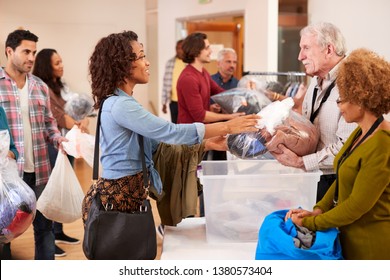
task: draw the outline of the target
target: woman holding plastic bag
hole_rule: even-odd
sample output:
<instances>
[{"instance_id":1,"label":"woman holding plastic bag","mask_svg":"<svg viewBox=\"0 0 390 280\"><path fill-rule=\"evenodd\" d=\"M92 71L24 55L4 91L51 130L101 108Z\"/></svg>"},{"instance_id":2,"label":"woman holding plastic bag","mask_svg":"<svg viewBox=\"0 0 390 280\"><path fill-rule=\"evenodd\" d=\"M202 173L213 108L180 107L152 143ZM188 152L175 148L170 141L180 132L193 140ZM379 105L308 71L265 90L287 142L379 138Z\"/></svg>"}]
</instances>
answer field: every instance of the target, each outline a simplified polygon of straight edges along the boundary
<instances>
[{"instance_id":1,"label":"woman holding plastic bag","mask_svg":"<svg viewBox=\"0 0 390 280\"><path fill-rule=\"evenodd\" d=\"M61 56L53 49L43 49L37 54L33 71L34 75L41 78L48 86L50 95L51 109L62 135L65 136L67 132L75 126L83 132L88 133L88 127L89 121L86 116L92 111L92 97L88 103L88 98L82 98L86 100L83 104L82 110L79 109L77 112L66 112L65 108L67 103L71 104L75 100L80 96L78 94L72 93L62 80L64 69ZM54 222L53 227L56 243L77 244L81 241L77 239L69 236L64 233L62 223ZM58 153L58 151L52 144L48 144L50 164L53 170L55 165ZM56 256L65 256L65 252L56 245ZM68 159L73 167L74 157L68 154Z\"/></svg>"},{"instance_id":2,"label":"woman holding plastic bag","mask_svg":"<svg viewBox=\"0 0 390 280\"><path fill-rule=\"evenodd\" d=\"M23 233L31 224L35 215L36 203L35 194L24 182L19 176L17 171L16 160L19 155L10 133L6 116L4 109L0 106L0 247L0 255L2 260L7 259L11 259L10 241Z\"/></svg>"}]
</instances>

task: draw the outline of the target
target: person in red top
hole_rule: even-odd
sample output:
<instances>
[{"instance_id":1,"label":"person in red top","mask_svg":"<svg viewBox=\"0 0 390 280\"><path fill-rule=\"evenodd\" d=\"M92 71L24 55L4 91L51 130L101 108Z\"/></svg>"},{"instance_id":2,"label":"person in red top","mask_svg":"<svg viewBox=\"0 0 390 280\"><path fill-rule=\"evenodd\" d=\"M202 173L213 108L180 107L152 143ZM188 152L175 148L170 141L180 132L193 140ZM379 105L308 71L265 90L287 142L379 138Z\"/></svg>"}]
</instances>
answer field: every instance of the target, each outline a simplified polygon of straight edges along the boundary
<instances>
[{"instance_id":1,"label":"person in red top","mask_svg":"<svg viewBox=\"0 0 390 280\"><path fill-rule=\"evenodd\" d=\"M212 80L210 74L204 67L205 64L210 62L210 56L212 51L206 34L202 33L192 33L185 38L182 45L183 55L183 61L188 64L182 72L177 83L178 102L179 108L178 123L192 123L197 122L210 123L232 119L245 114L243 113L226 114L220 113L221 109L217 104L210 105L210 96L225 90Z\"/></svg>"},{"instance_id":2,"label":"person in red top","mask_svg":"<svg viewBox=\"0 0 390 280\"><path fill-rule=\"evenodd\" d=\"M192 123L196 122L209 123L218 122L232 119L246 114L244 113L239 113L227 114L221 113L221 107L215 103L210 105L210 96L217 94L224 91L211 77L209 73L204 67L205 63L210 63L210 56L212 52L206 33L192 33L185 38L182 45L183 57L183 62L188 63L180 75L177 83L178 105L178 123ZM200 196L200 216L204 216L203 193ZM208 157L207 154L204 157L205 161ZM226 154L223 159L226 159Z\"/></svg>"}]
</instances>

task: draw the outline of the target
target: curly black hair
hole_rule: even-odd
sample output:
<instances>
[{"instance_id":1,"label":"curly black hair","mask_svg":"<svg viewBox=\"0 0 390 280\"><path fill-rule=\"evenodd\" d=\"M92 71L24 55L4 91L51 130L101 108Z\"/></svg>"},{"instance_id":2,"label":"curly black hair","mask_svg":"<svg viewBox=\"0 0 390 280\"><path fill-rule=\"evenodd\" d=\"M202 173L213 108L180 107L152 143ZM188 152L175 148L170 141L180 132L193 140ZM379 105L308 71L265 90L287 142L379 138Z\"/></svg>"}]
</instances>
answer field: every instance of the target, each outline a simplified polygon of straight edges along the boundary
<instances>
[{"instance_id":1,"label":"curly black hair","mask_svg":"<svg viewBox=\"0 0 390 280\"><path fill-rule=\"evenodd\" d=\"M138 35L132 31L124 31L120 33L115 33L101 39L96 45L92 55L89 60L89 73L91 80L92 94L95 102L94 107L95 109L99 109L102 102L108 97L113 94L116 88L124 84L126 79L131 78L132 72L132 63L136 60L136 56L130 43L138 40Z\"/></svg>"}]
</instances>

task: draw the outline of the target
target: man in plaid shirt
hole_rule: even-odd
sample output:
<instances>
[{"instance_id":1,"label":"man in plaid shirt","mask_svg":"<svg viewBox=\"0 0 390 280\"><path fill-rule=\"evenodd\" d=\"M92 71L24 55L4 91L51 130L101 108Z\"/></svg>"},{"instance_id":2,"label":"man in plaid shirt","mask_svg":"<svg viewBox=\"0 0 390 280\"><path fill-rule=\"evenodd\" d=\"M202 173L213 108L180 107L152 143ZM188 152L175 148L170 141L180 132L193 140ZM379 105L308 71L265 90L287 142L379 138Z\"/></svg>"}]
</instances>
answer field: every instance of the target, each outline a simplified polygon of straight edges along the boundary
<instances>
[{"instance_id":1,"label":"man in plaid shirt","mask_svg":"<svg viewBox=\"0 0 390 280\"><path fill-rule=\"evenodd\" d=\"M47 85L40 79L29 73L33 66L37 49L36 44L38 37L27 30L16 30L8 35L5 46L7 61L5 68L0 68L0 104L5 110L12 136L19 153L18 163L19 173L22 178L33 190L38 200L48 180L51 170L48 154L47 141L62 149L61 141L67 140L60 134L55 120L50 109L49 91ZM54 259L55 241L52 229L52 221L47 219L37 210L35 218L33 222L35 243L35 259Z\"/></svg>"}]
</instances>

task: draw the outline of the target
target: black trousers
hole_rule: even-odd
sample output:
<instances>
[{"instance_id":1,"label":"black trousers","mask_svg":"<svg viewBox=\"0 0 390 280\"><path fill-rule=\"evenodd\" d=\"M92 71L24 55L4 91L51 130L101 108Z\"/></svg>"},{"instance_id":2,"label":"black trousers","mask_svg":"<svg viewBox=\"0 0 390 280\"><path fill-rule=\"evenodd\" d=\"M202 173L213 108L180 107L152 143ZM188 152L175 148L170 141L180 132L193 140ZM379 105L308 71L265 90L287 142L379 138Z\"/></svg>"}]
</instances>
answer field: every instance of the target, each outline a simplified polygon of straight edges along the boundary
<instances>
[{"instance_id":1,"label":"black trousers","mask_svg":"<svg viewBox=\"0 0 390 280\"><path fill-rule=\"evenodd\" d=\"M318 182L317 189L317 193L316 202L320 201L326 193L335 180L336 179L336 175L334 174L330 174L326 175L321 175L320 177L320 181Z\"/></svg>"},{"instance_id":2,"label":"black trousers","mask_svg":"<svg viewBox=\"0 0 390 280\"><path fill-rule=\"evenodd\" d=\"M178 115L178 102L174 101L171 101L169 105L170 109L171 116L171 120L173 123L177 123Z\"/></svg>"}]
</instances>

